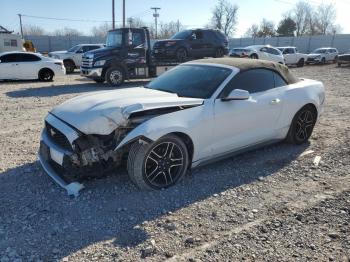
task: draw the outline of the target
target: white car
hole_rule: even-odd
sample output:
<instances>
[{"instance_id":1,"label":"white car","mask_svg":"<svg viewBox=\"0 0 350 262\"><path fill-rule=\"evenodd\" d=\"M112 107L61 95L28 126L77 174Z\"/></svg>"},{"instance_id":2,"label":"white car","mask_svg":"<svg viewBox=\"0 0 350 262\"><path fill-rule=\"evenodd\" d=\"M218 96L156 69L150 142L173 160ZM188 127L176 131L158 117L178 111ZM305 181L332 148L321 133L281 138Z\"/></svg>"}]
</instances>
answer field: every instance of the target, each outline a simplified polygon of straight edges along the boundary
<instances>
[{"instance_id":1,"label":"white car","mask_svg":"<svg viewBox=\"0 0 350 262\"><path fill-rule=\"evenodd\" d=\"M328 48L319 48L310 53L307 58L306 64L324 64L328 62L336 62L337 59L339 54L337 49L335 48L330 48L326 47Z\"/></svg>"},{"instance_id":2,"label":"white car","mask_svg":"<svg viewBox=\"0 0 350 262\"><path fill-rule=\"evenodd\" d=\"M307 55L305 54L299 53L296 47L288 46L286 47L277 47L282 53L284 57L286 66L287 65L295 65L298 67L303 67L305 62L307 59Z\"/></svg>"},{"instance_id":3,"label":"white car","mask_svg":"<svg viewBox=\"0 0 350 262\"><path fill-rule=\"evenodd\" d=\"M255 59L261 59L276 62L281 64L285 64L285 61L282 52L276 48L273 47L269 45L254 45L244 48L249 50L247 54L250 58Z\"/></svg>"},{"instance_id":4,"label":"white car","mask_svg":"<svg viewBox=\"0 0 350 262\"><path fill-rule=\"evenodd\" d=\"M28 52L5 52L0 54L0 80L27 80L38 79L42 81L51 81L54 76L60 76L65 75L65 68L62 61L57 59L54 59L42 56L41 54Z\"/></svg>"},{"instance_id":5,"label":"white car","mask_svg":"<svg viewBox=\"0 0 350 262\"><path fill-rule=\"evenodd\" d=\"M80 68L82 62L82 58L83 54L89 51L97 49L104 47L104 44L80 44L73 47L68 50L63 51L59 51L49 52L48 56L53 58L63 60L66 70L67 74L72 73L76 68Z\"/></svg>"},{"instance_id":6,"label":"white car","mask_svg":"<svg viewBox=\"0 0 350 262\"><path fill-rule=\"evenodd\" d=\"M159 189L171 186L181 179L189 169L238 152L285 139L294 144L304 144L310 137L317 119L321 116L325 95L323 84L317 81L295 78L285 66L273 62L245 59L218 58L198 60L182 64L166 72L143 87L139 87L89 93L69 100L51 110L45 120L45 127L42 132L39 154L39 159L45 171L70 194L77 194L84 186L77 181L87 174L96 173L100 175L105 170L112 170L125 161L130 178L140 189Z\"/></svg>"}]
</instances>

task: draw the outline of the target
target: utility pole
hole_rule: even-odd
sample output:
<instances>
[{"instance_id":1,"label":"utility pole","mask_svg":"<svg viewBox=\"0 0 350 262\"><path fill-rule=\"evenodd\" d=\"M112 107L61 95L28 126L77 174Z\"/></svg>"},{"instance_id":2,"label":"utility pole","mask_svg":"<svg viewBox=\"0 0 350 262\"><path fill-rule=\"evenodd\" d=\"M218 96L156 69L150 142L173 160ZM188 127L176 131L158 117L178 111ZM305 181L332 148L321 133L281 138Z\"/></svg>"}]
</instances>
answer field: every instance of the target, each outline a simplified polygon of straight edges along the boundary
<instances>
[{"instance_id":1,"label":"utility pole","mask_svg":"<svg viewBox=\"0 0 350 262\"><path fill-rule=\"evenodd\" d=\"M178 18L177 23L177 32L181 31L180 30L180 23Z\"/></svg>"},{"instance_id":2,"label":"utility pole","mask_svg":"<svg viewBox=\"0 0 350 262\"><path fill-rule=\"evenodd\" d=\"M159 17L159 13L157 13L157 9L158 10L162 9L158 7L152 7L151 9L155 10L154 11L153 16L155 19L155 37L157 40L157 18Z\"/></svg>"},{"instance_id":3,"label":"utility pole","mask_svg":"<svg viewBox=\"0 0 350 262\"><path fill-rule=\"evenodd\" d=\"M23 33L22 20L22 15L20 14L18 14L20 22L21 37L23 40Z\"/></svg>"},{"instance_id":4,"label":"utility pole","mask_svg":"<svg viewBox=\"0 0 350 262\"><path fill-rule=\"evenodd\" d=\"M115 0L112 0L112 29L115 29Z\"/></svg>"},{"instance_id":5,"label":"utility pole","mask_svg":"<svg viewBox=\"0 0 350 262\"><path fill-rule=\"evenodd\" d=\"M125 27L125 0L123 0L123 27Z\"/></svg>"}]
</instances>

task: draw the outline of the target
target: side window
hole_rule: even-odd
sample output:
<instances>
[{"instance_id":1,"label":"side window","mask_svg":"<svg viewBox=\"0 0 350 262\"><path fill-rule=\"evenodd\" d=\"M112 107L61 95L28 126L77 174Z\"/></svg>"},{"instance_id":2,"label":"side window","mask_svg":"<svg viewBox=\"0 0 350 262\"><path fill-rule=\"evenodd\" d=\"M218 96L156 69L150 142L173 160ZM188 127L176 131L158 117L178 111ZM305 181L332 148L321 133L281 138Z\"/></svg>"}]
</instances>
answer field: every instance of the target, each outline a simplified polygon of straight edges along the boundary
<instances>
[{"instance_id":1,"label":"side window","mask_svg":"<svg viewBox=\"0 0 350 262\"><path fill-rule=\"evenodd\" d=\"M28 62L39 61L41 60L38 56L30 54L19 54L18 57L19 55L19 60L22 62Z\"/></svg>"},{"instance_id":2,"label":"side window","mask_svg":"<svg viewBox=\"0 0 350 262\"><path fill-rule=\"evenodd\" d=\"M275 87L273 72L269 70L265 69L252 69L250 70L241 72L232 79L225 88L222 93L220 97L226 97L232 90L237 89L247 90L250 93L254 93L266 91Z\"/></svg>"},{"instance_id":3,"label":"side window","mask_svg":"<svg viewBox=\"0 0 350 262\"><path fill-rule=\"evenodd\" d=\"M286 86L287 84L287 83L278 73L274 72L272 72L274 79L274 87L275 87L278 88L276 87Z\"/></svg>"},{"instance_id":4,"label":"side window","mask_svg":"<svg viewBox=\"0 0 350 262\"><path fill-rule=\"evenodd\" d=\"M276 49L272 48L266 48L269 50L267 52L271 54L277 55L281 55L280 54Z\"/></svg>"},{"instance_id":5,"label":"side window","mask_svg":"<svg viewBox=\"0 0 350 262\"><path fill-rule=\"evenodd\" d=\"M81 48L82 52L83 53L87 52L91 50L90 47L91 46L84 46Z\"/></svg>"},{"instance_id":6,"label":"side window","mask_svg":"<svg viewBox=\"0 0 350 262\"><path fill-rule=\"evenodd\" d=\"M138 46L144 44L143 35L143 34L139 32L136 32L132 34L132 38L133 46L137 47Z\"/></svg>"},{"instance_id":7,"label":"side window","mask_svg":"<svg viewBox=\"0 0 350 262\"><path fill-rule=\"evenodd\" d=\"M203 32L201 31L195 31L194 33L195 39L199 40L197 39L203 39Z\"/></svg>"},{"instance_id":8,"label":"side window","mask_svg":"<svg viewBox=\"0 0 350 262\"><path fill-rule=\"evenodd\" d=\"M93 50L98 49L101 47L99 46L89 46L89 51Z\"/></svg>"},{"instance_id":9,"label":"side window","mask_svg":"<svg viewBox=\"0 0 350 262\"><path fill-rule=\"evenodd\" d=\"M7 54L9 55L5 55L0 58L1 62L4 63L18 62L17 55L18 54Z\"/></svg>"}]
</instances>

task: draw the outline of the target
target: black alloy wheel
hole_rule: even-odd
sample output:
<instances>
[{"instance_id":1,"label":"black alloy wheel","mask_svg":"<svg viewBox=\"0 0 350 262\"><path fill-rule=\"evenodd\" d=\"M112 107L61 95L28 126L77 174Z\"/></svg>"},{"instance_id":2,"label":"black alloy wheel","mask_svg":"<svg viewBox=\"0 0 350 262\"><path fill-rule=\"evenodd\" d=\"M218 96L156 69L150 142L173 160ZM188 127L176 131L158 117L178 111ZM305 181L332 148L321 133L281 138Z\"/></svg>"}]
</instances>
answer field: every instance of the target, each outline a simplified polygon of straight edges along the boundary
<instances>
[{"instance_id":1,"label":"black alloy wheel","mask_svg":"<svg viewBox=\"0 0 350 262\"><path fill-rule=\"evenodd\" d=\"M163 142L153 147L150 151L146 157L144 165L144 173L145 179L151 186L155 188L164 188L168 187L176 182L182 175L183 171L184 159L184 155L180 147L176 143L172 142Z\"/></svg>"},{"instance_id":2,"label":"black alloy wheel","mask_svg":"<svg viewBox=\"0 0 350 262\"><path fill-rule=\"evenodd\" d=\"M292 122L287 138L288 141L295 144L301 144L306 142L310 137L313 131L314 126L315 126L317 115L314 110L311 106L306 106L299 110L298 112L295 116Z\"/></svg>"}]
</instances>

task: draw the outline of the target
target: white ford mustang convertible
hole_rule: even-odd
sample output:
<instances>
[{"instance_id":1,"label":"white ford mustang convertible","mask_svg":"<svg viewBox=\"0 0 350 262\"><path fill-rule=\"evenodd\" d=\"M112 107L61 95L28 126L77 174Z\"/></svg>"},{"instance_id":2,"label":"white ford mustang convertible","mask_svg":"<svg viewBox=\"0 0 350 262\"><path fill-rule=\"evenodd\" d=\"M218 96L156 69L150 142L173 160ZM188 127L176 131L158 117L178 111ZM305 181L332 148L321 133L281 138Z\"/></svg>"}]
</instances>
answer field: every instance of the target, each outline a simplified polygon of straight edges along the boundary
<instances>
[{"instance_id":1,"label":"white ford mustang convertible","mask_svg":"<svg viewBox=\"0 0 350 262\"><path fill-rule=\"evenodd\" d=\"M325 95L323 84L317 81L295 78L285 66L270 61L224 58L198 60L182 64L170 70L143 87L129 88L109 91L93 92L69 100L50 111L45 120L45 127L42 133L39 154L39 159L45 171L70 194L77 194L83 186L81 182L85 175L99 175L106 171L113 170L124 162L131 180L141 189L161 189L173 185L183 177L188 169L258 146L283 140L296 144L302 144L308 140L322 111Z\"/></svg>"}]
</instances>

